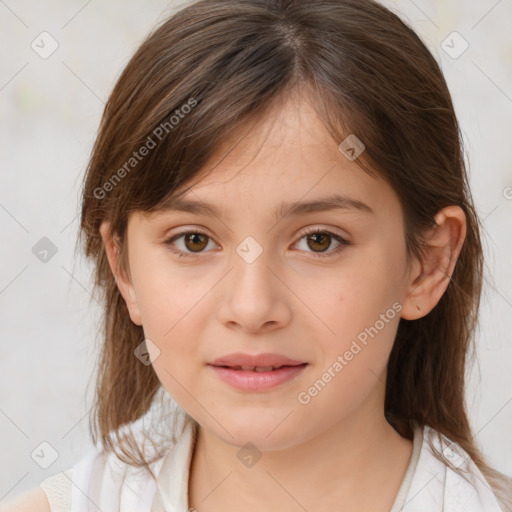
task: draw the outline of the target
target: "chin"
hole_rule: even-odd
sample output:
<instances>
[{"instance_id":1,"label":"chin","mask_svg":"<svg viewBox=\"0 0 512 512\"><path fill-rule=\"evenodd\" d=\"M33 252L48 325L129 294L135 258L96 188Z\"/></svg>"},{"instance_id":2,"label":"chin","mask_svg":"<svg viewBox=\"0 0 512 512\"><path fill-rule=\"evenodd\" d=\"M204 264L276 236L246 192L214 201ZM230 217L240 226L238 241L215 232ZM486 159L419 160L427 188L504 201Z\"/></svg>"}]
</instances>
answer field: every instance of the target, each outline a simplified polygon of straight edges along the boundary
<instances>
[{"instance_id":1,"label":"chin","mask_svg":"<svg viewBox=\"0 0 512 512\"><path fill-rule=\"evenodd\" d=\"M225 442L233 446L243 448L247 443L251 443L261 451L271 451L285 449L297 444L297 433L299 428L292 419L292 415L284 421L283 420L288 413L284 414L278 419L257 412L244 415L241 411L235 417L231 418L225 416L221 424L226 425L226 429L229 434L221 427L217 424L213 425L215 434Z\"/></svg>"}]
</instances>

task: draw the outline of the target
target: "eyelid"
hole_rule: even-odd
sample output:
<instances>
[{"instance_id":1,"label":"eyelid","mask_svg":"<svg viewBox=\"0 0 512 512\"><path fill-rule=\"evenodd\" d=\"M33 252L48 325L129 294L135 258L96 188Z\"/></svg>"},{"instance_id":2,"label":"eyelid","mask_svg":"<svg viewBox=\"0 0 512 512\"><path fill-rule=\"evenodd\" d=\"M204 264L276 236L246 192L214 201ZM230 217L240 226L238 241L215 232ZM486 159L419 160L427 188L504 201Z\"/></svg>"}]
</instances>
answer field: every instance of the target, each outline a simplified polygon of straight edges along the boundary
<instances>
[{"instance_id":1,"label":"eyelid","mask_svg":"<svg viewBox=\"0 0 512 512\"><path fill-rule=\"evenodd\" d=\"M343 250L345 247L354 244L348 239L347 235L338 233L335 228L328 228L315 224L302 229L297 236L297 240L293 243L292 247L296 246L305 236L311 235L316 233L329 235L337 241L340 245L334 249L323 252L305 251L318 257L325 257L334 256ZM208 234L206 228L190 228L182 227L180 231L166 236L163 243L174 253L181 257L194 259L212 251L204 251L195 253L191 253L176 249L172 246L175 240L190 234L196 234L205 236L219 246L214 237Z\"/></svg>"},{"instance_id":2,"label":"eyelid","mask_svg":"<svg viewBox=\"0 0 512 512\"><path fill-rule=\"evenodd\" d=\"M339 228L335 228L324 226L320 224L313 224L308 226L307 226L300 231L298 235L299 239L306 235L311 234L316 232L323 233L329 233L337 236L343 239L349 244L349 235L346 233L340 233Z\"/></svg>"},{"instance_id":3,"label":"eyelid","mask_svg":"<svg viewBox=\"0 0 512 512\"><path fill-rule=\"evenodd\" d=\"M188 253L179 249L175 249L173 246L175 240L190 234L196 234L200 235L205 236L210 240L214 242L218 247L219 245L212 236L205 231L202 230L205 228L182 228L181 230L175 233L169 235L165 237L163 242L171 251L179 256L182 256L186 258L195 258L200 256L211 251L206 251L195 253Z\"/></svg>"},{"instance_id":4,"label":"eyelid","mask_svg":"<svg viewBox=\"0 0 512 512\"><path fill-rule=\"evenodd\" d=\"M327 234L336 240L340 244L335 248L324 252L304 251L315 256L313 258L324 258L335 257L341 253L346 247L352 245L354 242L349 241L347 236L339 234L335 229L320 227L316 224L315 227L305 228L298 236L297 240L292 246L296 246L304 237L318 233L321 234Z\"/></svg>"},{"instance_id":5,"label":"eyelid","mask_svg":"<svg viewBox=\"0 0 512 512\"><path fill-rule=\"evenodd\" d=\"M220 245L210 233L208 229L201 226L195 226L180 226L175 230L170 230L162 237L162 241L165 245L172 240L178 238L183 235L195 233L206 236L213 241L218 245Z\"/></svg>"}]
</instances>

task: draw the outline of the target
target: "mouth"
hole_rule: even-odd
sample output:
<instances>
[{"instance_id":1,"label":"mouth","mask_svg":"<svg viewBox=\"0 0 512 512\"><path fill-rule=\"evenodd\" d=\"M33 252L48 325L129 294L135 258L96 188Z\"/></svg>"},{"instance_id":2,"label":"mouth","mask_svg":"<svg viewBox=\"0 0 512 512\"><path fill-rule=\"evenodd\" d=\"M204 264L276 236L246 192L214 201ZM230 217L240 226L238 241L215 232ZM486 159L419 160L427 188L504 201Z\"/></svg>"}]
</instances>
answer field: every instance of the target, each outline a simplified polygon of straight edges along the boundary
<instances>
[{"instance_id":1,"label":"mouth","mask_svg":"<svg viewBox=\"0 0 512 512\"><path fill-rule=\"evenodd\" d=\"M208 362L208 364L219 367L225 367L233 369L251 371L271 371L286 366L297 366L305 363L304 361L293 359L287 356L279 354L269 353L252 354L239 352L226 355Z\"/></svg>"},{"instance_id":2,"label":"mouth","mask_svg":"<svg viewBox=\"0 0 512 512\"><path fill-rule=\"evenodd\" d=\"M209 365L220 379L231 387L244 392L262 392L278 388L288 382L293 382L294 379L298 378L308 365L308 363L301 363L303 364L271 366L244 366L238 365L234 366L220 365Z\"/></svg>"},{"instance_id":3,"label":"mouth","mask_svg":"<svg viewBox=\"0 0 512 512\"><path fill-rule=\"evenodd\" d=\"M238 371L245 371L261 373L265 372L269 372L278 370L282 368L294 368L300 366L304 366L308 363L304 363L297 365L289 365L267 366L241 366L213 365L220 368L225 368Z\"/></svg>"}]
</instances>

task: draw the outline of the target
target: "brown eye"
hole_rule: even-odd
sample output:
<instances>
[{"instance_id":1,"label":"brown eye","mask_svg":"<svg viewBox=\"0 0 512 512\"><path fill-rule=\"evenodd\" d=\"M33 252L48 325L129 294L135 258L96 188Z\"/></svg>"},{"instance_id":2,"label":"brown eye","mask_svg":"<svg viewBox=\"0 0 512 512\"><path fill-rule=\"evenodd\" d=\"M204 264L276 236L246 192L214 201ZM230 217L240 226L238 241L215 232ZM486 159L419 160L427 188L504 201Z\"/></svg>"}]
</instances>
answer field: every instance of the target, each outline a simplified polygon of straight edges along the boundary
<instances>
[{"instance_id":1,"label":"brown eye","mask_svg":"<svg viewBox=\"0 0 512 512\"><path fill-rule=\"evenodd\" d=\"M184 241L186 248L193 252L199 252L203 250L207 246L208 242L208 236L198 233L189 233L185 235Z\"/></svg>"},{"instance_id":2,"label":"brown eye","mask_svg":"<svg viewBox=\"0 0 512 512\"><path fill-rule=\"evenodd\" d=\"M310 252L321 257L333 256L340 252L347 246L352 244L339 235L328 230L315 229L315 230L304 233L296 244L299 245L304 241L306 246L298 249L306 252ZM210 242L216 244L209 236L203 233L195 231L186 231L177 234L165 241L165 245L180 258L185 257L193 258L198 256L202 253L208 253L207 247ZM334 240L337 244L334 249L330 249Z\"/></svg>"},{"instance_id":3,"label":"brown eye","mask_svg":"<svg viewBox=\"0 0 512 512\"><path fill-rule=\"evenodd\" d=\"M175 253L179 257L188 257L192 258L209 251L204 250L208 246L209 242L213 242L209 236L203 233L195 231L187 231L176 234L164 242L171 252Z\"/></svg>"},{"instance_id":4,"label":"brown eye","mask_svg":"<svg viewBox=\"0 0 512 512\"><path fill-rule=\"evenodd\" d=\"M307 236L308 240L307 244L309 248L310 248L316 252L324 252L328 249L331 244L331 236L325 233L314 233Z\"/></svg>"},{"instance_id":5,"label":"brown eye","mask_svg":"<svg viewBox=\"0 0 512 512\"><path fill-rule=\"evenodd\" d=\"M303 251L315 254L319 257L324 257L333 256L339 253L347 246L351 245L351 242L350 242L339 235L328 230L323 230L319 228L302 233L303 234L297 243L298 248ZM334 243L338 244L331 248L334 241Z\"/></svg>"}]
</instances>

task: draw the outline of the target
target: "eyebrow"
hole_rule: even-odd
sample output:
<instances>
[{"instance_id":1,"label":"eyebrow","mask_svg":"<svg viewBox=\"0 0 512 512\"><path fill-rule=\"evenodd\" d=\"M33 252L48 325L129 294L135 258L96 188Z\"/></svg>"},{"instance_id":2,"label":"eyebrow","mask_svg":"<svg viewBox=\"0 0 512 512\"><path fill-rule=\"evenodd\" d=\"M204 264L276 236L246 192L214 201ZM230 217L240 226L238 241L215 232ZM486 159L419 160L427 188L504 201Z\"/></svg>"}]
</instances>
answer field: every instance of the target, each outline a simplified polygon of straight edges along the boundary
<instances>
[{"instance_id":1,"label":"eyebrow","mask_svg":"<svg viewBox=\"0 0 512 512\"><path fill-rule=\"evenodd\" d=\"M276 220L285 215L297 216L315 212L331 211L337 209L353 211L357 211L367 214L374 214L374 211L365 203L359 200L338 194L335 194L330 196L309 201L289 202L284 202L276 209L275 214ZM161 204L158 211L181 212L207 216L223 217L223 213L214 205L201 201L179 198L169 198Z\"/></svg>"}]
</instances>

